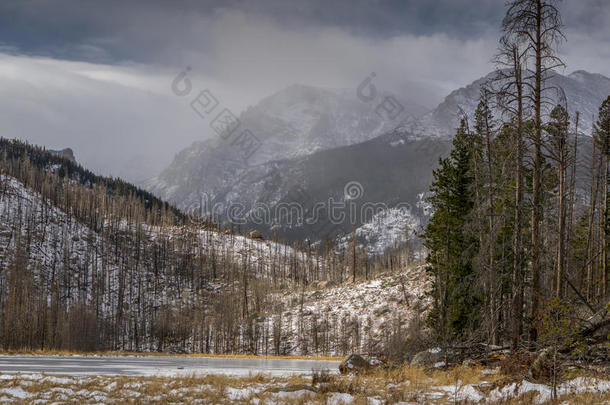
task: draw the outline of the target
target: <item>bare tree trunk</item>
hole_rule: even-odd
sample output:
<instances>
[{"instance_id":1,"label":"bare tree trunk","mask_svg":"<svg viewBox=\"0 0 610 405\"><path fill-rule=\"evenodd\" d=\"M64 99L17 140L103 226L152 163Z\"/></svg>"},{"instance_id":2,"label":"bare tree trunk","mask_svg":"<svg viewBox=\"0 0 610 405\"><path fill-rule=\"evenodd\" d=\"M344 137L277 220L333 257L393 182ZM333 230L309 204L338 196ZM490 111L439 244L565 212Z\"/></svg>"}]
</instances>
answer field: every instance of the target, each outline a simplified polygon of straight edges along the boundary
<instances>
[{"instance_id":1,"label":"bare tree trunk","mask_svg":"<svg viewBox=\"0 0 610 405\"><path fill-rule=\"evenodd\" d=\"M578 148L579 119L580 113L576 111L575 134L571 165L571 171L568 202L567 225L566 234L566 253L567 257L571 256L570 246L571 246L574 217L574 210L576 202L575 197L575 188L577 164ZM568 262L566 269L571 276L570 265Z\"/></svg>"},{"instance_id":2,"label":"bare tree trunk","mask_svg":"<svg viewBox=\"0 0 610 405\"><path fill-rule=\"evenodd\" d=\"M593 147L591 161L591 168L590 203L590 207L588 229L586 249L587 255L586 286L585 290L587 300L591 300L593 293L592 289L593 281L593 271L595 267L594 238L594 227L596 214L598 185L599 185L597 173L597 149L595 143L593 143Z\"/></svg>"},{"instance_id":3,"label":"bare tree trunk","mask_svg":"<svg viewBox=\"0 0 610 405\"><path fill-rule=\"evenodd\" d=\"M565 197L564 199L566 174L565 157L562 157L558 165L559 177L558 213L558 238L557 261L556 288L556 296L561 298L562 292L562 276L564 273L565 251Z\"/></svg>"},{"instance_id":4,"label":"bare tree trunk","mask_svg":"<svg viewBox=\"0 0 610 405\"><path fill-rule=\"evenodd\" d=\"M517 140L517 154L515 188L515 203L513 239L513 285L512 308L513 325L512 326L512 345L513 349L517 348L520 342L523 331L523 287L524 285L522 263L522 203L523 199L522 180L523 152L522 123L522 117L521 113L522 107L521 101L519 101L519 114L516 134Z\"/></svg>"},{"instance_id":5,"label":"bare tree trunk","mask_svg":"<svg viewBox=\"0 0 610 405\"><path fill-rule=\"evenodd\" d=\"M496 279L495 258L495 187L495 182L492 164L493 154L492 149L491 128L487 115L485 119L486 144L487 160L488 180L490 185L488 207L488 224L489 228L488 243L489 243L488 250L489 292L490 294L490 320L491 344L496 345L498 340L497 315Z\"/></svg>"},{"instance_id":6,"label":"bare tree trunk","mask_svg":"<svg viewBox=\"0 0 610 405\"><path fill-rule=\"evenodd\" d=\"M542 154L541 150L542 140L542 109L543 73L542 62L544 49L544 45L542 37L542 5L541 0L537 0L536 5L536 14L535 18L536 22L534 48L535 46L535 73L534 96L534 107L535 111L534 122L534 163L532 185L532 203L533 207L532 214L532 266L531 270L532 276L532 284L530 314L531 322L529 332L529 337L531 342L536 342L538 335L538 329L535 319L538 315L541 299L540 283L541 261L541 247L540 227L542 219Z\"/></svg>"},{"instance_id":7,"label":"bare tree trunk","mask_svg":"<svg viewBox=\"0 0 610 405\"><path fill-rule=\"evenodd\" d=\"M608 151L610 140L606 139L605 142L606 150L602 152L602 159L605 160L604 179L604 216L602 223L603 228L601 237L602 243L601 250L602 259L601 278L601 292L600 296L604 297L608 290L608 283L607 279L608 275L608 246L610 243L608 232L608 220L610 215L608 212L608 183L610 180L610 176L609 174L610 168L608 160Z\"/></svg>"}]
</instances>

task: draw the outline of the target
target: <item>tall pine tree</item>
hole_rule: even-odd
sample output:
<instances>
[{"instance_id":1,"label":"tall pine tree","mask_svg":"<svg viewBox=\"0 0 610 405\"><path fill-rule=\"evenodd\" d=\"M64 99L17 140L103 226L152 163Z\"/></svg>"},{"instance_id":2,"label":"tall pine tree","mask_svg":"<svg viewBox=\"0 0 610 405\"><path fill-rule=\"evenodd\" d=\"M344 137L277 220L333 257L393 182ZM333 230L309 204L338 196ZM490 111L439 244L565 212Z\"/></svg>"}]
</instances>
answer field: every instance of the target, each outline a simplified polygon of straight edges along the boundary
<instances>
[{"instance_id":1,"label":"tall pine tree","mask_svg":"<svg viewBox=\"0 0 610 405\"><path fill-rule=\"evenodd\" d=\"M442 343L447 344L464 339L474 330L479 321L482 299L473 265L473 258L478 250L478 243L474 232L468 228L474 209L472 161L472 137L467 128L466 121L462 122L453 141L453 149L449 157L440 159L438 169L433 172L434 180L431 188L432 196L429 200L433 207L434 213L424 233L425 245L429 249L428 268L434 277L433 295L434 299L434 307L430 315L429 322Z\"/></svg>"}]
</instances>

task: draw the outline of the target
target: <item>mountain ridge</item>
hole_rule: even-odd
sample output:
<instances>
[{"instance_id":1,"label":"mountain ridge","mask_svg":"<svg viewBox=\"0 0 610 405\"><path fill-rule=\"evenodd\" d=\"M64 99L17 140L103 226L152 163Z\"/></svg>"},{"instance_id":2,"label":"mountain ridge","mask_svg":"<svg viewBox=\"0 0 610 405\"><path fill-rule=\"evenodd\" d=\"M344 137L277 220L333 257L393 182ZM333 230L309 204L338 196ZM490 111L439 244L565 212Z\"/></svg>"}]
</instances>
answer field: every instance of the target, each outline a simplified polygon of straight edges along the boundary
<instances>
[{"instance_id":1,"label":"mountain ridge","mask_svg":"<svg viewBox=\"0 0 610 405\"><path fill-rule=\"evenodd\" d=\"M465 86L451 92L435 109L412 121L403 126L403 130L412 132L416 136L428 136L451 137L459 125L459 121L463 114L472 120L479 99L481 87L486 83L493 81L497 74L494 70L485 76L474 81ZM594 121L591 117L597 114L599 106L603 100L610 92L610 78L598 73L591 73L584 70L577 70L567 75L563 75L557 72L552 72L548 78L549 86L562 88L566 94L568 110L571 116L575 116L576 111L580 112L581 117L580 124L580 132L589 134L592 129Z\"/></svg>"}]
</instances>

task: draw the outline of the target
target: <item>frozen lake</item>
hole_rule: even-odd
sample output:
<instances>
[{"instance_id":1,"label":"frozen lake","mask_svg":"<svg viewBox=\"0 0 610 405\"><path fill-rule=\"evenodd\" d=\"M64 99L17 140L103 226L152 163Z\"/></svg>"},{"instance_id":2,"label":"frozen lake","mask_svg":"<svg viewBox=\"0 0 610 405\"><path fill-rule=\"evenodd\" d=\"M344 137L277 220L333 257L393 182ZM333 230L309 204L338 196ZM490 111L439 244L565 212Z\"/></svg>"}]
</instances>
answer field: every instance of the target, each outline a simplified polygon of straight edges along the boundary
<instances>
[{"instance_id":1,"label":"frozen lake","mask_svg":"<svg viewBox=\"0 0 610 405\"><path fill-rule=\"evenodd\" d=\"M129 375L136 376L196 374L211 374L244 375L262 373L277 376L292 374L305 374L310 373L314 370L328 370L336 373L340 362L336 361L249 358L245 359L235 358L148 356L137 357L133 356L65 356L29 355L2 355L0 359L0 373L20 373L24 374L41 373L53 375L69 375L74 376L97 375Z\"/></svg>"}]
</instances>

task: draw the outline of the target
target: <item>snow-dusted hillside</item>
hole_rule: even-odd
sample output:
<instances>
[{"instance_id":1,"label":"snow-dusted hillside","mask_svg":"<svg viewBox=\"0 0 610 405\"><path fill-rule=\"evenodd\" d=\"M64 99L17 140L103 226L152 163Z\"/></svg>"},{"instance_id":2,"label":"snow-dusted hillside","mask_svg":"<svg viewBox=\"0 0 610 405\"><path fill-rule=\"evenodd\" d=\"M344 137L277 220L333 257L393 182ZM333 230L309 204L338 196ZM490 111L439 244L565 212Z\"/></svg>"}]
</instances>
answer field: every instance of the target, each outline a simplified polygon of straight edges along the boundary
<instances>
[{"instance_id":1,"label":"snow-dusted hillside","mask_svg":"<svg viewBox=\"0 0 610 405\"><path fill-rule=\"evenodd\" d=\"M369 256L382 256L388 249L398 248L404 245L407 241L412 240L420 229L421 225L420 220L411 213L397 208L390 208L374 215L370 222L368 222L355 229L354 233L358 242L358 248L362 251L366 252ZM343 249L348 249L351 241L352 235L350 234L342 237L338 243L338 248Z\"/></svg>"},{"instance_id":2,"label":"snow-dusted hillside","mask_svg":"<svg viewBox=\"0 0 610 405\"><path fill-rule=\"evenodd\" d=\"M381 255L389 248L395 248L400 246L413 237L415 232L419 230L420 226L420 220L409 212L405 212L396 208L391 208L375 215L371 221L358 228L355 233L363 248L373 255Z\"/></svg>"},{"instance_id":3,"label":"snow-dusted hillside","mask_svg":"<svg viewBox=\"0 0 610 405\"><path fill-rule=\"evenodd\" d=\"M26 284L42 317L54 312L59 319L85 318L77 329L69 329L69 320L59 324L56 336L76 336L85 340L86 347L109 347L121 350L163 350L292 354L343 354L356 349L379 351L389 343L383 338L415 321L425 308L424 290L428 287L429 279L421 267L383 276L372 281L334 285L352 277L342 259L321 258L278 243L250 239L242 236L208 230L195 226L153 226L108 216L90 227L79 221L74 213L61 210L51 201L14 178L4 175L0 179L0 266L7 271L0 274L3 288L20 288ZM3 302L5 311L11 311L10 302ZM52 340L50 345L68 344ZM227 340L228 327L233 338Z\"/></svg>"},{"instance_id":4,"label":"snow-dusted hillside","mask_svg":"<svg viewBox=\"0 0 610 405\"><path fill-rule=\"evenodd\" d=\"M1 175L0 180L0 257L0 268L9 267L18 254L22 254L38 278L48 279L54 269L84 269L90 275L89 269L102 263L96 258L96 248L102 244L97 233L52 205L39 194L34 192L12 177ZM65 275L74 285L78 285L79 272L66 271ZM108 276L112 278L116 268L109 268Z\"/></svg>"},{"instance_id":5,"label":"snow-dusted hillside","mask_svg":"<svg viewBox=\"0 0 610 405\"><path fill-rule=\"evenodd\" d=\"M378 212L367 222L355 229L354 233L358 242L358 248L371 257L381 256L389 250L403 247L408 242L412 245L417 245L418 236L423 232L425 224L431 214L429 204L426 200L428 193L420 193L416 204L417 210L394 207ZM351 234L342 237L338 242L338 249L348 249L352 237ZM411 246L412 250L409 254L417 261L421 253L418 249L412 249L417 246Z\"/></svg>"},{"instance_id":6,"label":"snow-dusted hillside","mask_svg":"<svg viewBox=\"0 0 610 405\"><path fill-rule=\"evenodd\" d=\"M13 259L17 251L21 235L16 230L32 232L36 237L26 242L27 253L29 262L35 262L39 270L45 271L57 266L65 266L86 269L102 265L102 260L96 263L94 259L97 250L102 248L103 241L99 233L93 230L54 206L39 194L26 187L13 177L2 175L0 179L0 188L5 191L0 195L0 265L5 265ZM249 266L256 270L255 276L266 277L275 266L281 271L285 271L290 262L296 260L318 266L318 259L285 245L270 241L254 240L244 236L187 226L151 226L120 221L119 227L122 231L135 233L139 229L149 243L164 239L170 241L186 236L193 237L200 242L193 247L193 254L221 257L228 257L235 266ZM32 216L40 219L36 221L31 221ZM111 267L110 272L118 270ZM111 221L107 220L108 227Z\"/></svg>"},{"instance_id":7,"label":"snow-dusted hillside","mask_svg":"<svg viewBox=\"0 0 610 405\"><path fill-rule=\"evenodd\" d=\"M421 265L392 274L383 275L373 280L354 283L347 282L340 285L325 282L319 283L319 287L299 292L281 294L281 300L284 304L282 313L267 319L275 325L280 325L283 336L282 351L297 354L321 351L316 345L325 346L323 352L335 355L340 355L353 352L378 354L393 336L402 340L414 333L423 332L425 316L429 303L429 298L425 294L431 286L431 278ZM318 329L320 336L317 343L302 332ZM336 340L326 340L322 337L329 329L337 331Z\"/></svg>"}]
</instances>

